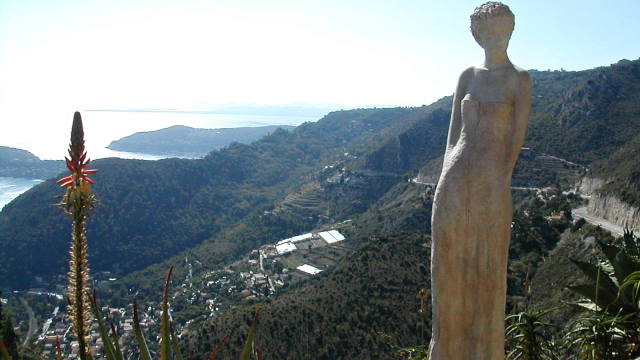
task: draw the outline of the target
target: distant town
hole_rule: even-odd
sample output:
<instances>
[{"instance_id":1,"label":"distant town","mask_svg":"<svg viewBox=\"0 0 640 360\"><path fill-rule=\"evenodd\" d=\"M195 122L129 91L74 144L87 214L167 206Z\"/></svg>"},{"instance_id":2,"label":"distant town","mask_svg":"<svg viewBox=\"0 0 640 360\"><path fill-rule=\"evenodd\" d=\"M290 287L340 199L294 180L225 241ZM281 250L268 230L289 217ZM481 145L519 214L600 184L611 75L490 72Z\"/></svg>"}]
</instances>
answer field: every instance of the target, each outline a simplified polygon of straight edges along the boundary
<instances>
[{"instance_id":1,"label":"distant town","mask_svg":"<svg viewBox=\"0 0 640 360\"><path fill-rule=\"evenodd\" d=\"M185 302L190 306L204 307L211 317L222 311L246 302L256 301L273 295L287 284L311 278L333 267L349 251L351 244L337 228L307 233L280 240L274 244L267 244L251 251L244 257L222 269L199 271L194 275L193 267L201 264L196 260L185 258L188 273L184 279L174 279L171 306L178 302ZM71 323L65 308L66 277L61 275L55 278L54 284L44 285L43 279L37 279L43 286L19 293L22 304L27 310L28 318L19 322L17 328L26 332L25 342L34 341L43 358L55 358L57 345L67 359L78 359L79 346L71 327ZM133 306L122 307L101 306L101 311L118 335L120 348L128 354L136 351L133 323ZM142 305L138 309L141 327L144 334L156 334L161 314L160 303ZM47 298L54 311L48 311L43 324L38 324L33 311L26 299L36 297L40 299ZM103 344L99 331L97 321L93 321L89 337L90 350L94 358L102 356ZM99 288L117 280L109 271L93 274L94 287ZM193 320L183 324L177 323L176 331L179 335ZM5 304L8 299L0 299Z\"/></svg>"}]
</instances>

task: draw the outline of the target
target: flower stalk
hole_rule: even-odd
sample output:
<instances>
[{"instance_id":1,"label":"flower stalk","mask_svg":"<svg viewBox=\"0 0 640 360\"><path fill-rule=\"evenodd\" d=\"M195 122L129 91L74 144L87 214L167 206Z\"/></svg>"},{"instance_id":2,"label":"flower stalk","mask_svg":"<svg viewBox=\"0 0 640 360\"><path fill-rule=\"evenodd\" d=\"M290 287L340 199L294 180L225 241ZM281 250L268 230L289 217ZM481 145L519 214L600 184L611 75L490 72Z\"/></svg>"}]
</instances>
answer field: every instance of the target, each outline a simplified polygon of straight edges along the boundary
<instances>
[{"instance_id":1,"label":"flower stalk","mask_svg":"<svg viewBox=\"0 0 640 360\"><path fill-rule=\"evenodd\" d=\"M82 360L90 358L88 351L87 340L90 328L89 291L89 270L87 250L88 246L86 234L86 221L89 213L97 202L91 188L92 180L87 176L98 171L86 169L90 162L87 156L84 145L84 134L81 116L79 112L75 112L74 116L68 153L69 157L65 157L66 162L70 175L57 181L67 190L59 206L70 216L72 223L72 234L69 267L68 302L69 300L68 311L79 343L79 355Z\"/></svg>"}]
</instances>

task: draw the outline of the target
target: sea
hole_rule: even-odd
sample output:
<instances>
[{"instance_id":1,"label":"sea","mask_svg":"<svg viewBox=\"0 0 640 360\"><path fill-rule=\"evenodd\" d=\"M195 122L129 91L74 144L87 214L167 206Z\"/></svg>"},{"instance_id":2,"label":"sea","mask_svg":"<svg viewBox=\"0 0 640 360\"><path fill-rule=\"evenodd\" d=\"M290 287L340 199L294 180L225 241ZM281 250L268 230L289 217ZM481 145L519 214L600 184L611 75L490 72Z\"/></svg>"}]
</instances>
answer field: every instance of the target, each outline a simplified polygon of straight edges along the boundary
<instances>
[{"instance_id":1,"label":"sea","mask_svg":"<svg viewBox=\"0 0 640 360\"><path fill-rule=\"evenodd\" d=\"M113 141L137 132L157 130L175 125L182 125L198 128L212 129L274 125L298 125L305 122L318 120L320 116L298 115L222 114L182 111L155 111L82 111L87 153L91 159L114 157L132 159L157 160L169 157L165 155L134 153L110 150L106 147ZM0 137L0 145L25 149L44 160L61 160L66 153L73 113L64 120L39 125L40 131L23 134L12 134L11 141ZM0 210L16 197L44 180L7 177L0 177Z\"/></svg>"},{"instance_id":2,"label":"sea","mask_svg":"<svg viewBox=\"0 0 640 360\"><path fill-rule=\"evenodd\" d=\"M18 196L32 187L42 182L44 180L38 179L28 179L20 178L4 177L0 177L0 209L1 209L12 200Z\"/></svg>"}]
</instances>

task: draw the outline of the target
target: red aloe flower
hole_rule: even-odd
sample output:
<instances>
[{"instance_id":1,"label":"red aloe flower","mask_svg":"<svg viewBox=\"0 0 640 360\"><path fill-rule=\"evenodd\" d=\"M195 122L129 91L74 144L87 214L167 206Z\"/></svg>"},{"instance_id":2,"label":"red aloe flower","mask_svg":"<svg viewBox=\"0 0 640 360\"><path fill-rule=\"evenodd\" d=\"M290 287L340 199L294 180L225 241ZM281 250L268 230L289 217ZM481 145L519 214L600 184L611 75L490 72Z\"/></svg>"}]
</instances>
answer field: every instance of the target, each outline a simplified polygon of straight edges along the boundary
<instances>
[{"instance_id":1,"label":"red aloe flower","mask_svg":"<svg viewBox=\"0 0 640 360\"><path fill-rule=\"evenodd\" d=\"M68 151L70 158L65 157L67 167L70 171L70 175L59 180L58 181L62 187L81 186L85 181L90 184L95 184L87 175L96 173L99 170L87 170L87 166L90 164L84 145L84 134L81 116L79 112L75 112L73 122L71 134L71 140Z\"/></svg>"}]
</instances>

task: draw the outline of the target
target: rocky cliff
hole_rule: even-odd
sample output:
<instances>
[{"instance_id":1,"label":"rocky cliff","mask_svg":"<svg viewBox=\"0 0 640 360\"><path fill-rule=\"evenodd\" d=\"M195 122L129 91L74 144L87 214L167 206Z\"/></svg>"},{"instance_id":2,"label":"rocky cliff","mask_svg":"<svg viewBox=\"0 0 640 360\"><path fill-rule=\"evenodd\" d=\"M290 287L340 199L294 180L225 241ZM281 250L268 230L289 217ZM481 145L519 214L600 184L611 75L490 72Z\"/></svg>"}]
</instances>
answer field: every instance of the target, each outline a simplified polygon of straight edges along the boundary
<instances>
[{"instance_id":1,"label":"rocky cliff","mask_svg":"<svg viewBox=\"0 0 640 360\"><path fill-rule=\"evenodd\" d=\"M587 210L591 215L603 218L620 226L634 230L634 232L639 233L640 231L640 209L622 201L613 195L596 194L591 197Z\"/></svg>"},{"instance_id":2,"label":"rocky cliff","mask_svg":"<svg viewBox=\"0 0 640 360\"><path fill-rule=\"evenodd\" d=\"M598 177L587 176L581 179L575 186L575 190L585 195L591 196L590 198L587 210L590 215L602 218L614 223L622 227L627 227L633 230L637 233L640 232L640 208L623 201L614 195L599 190L611 181Z\"/></svg>"},{"instance_id":3,"label":"rocky cliff","mask_svg":"<svg viewBox=\"0 0 640 360\"><path fill-rule=\"evenodd\" d=\"M597 190L604 186L607 182L604 178L590 176L586 176L578 180L575 186L575 191L580 193L586 195L590 196L596 194Z\"/></svg>"}]
</instances>

